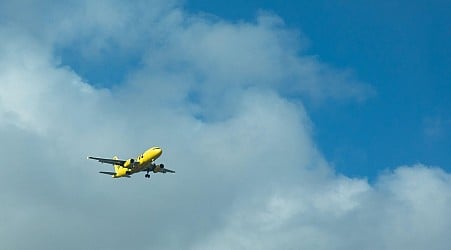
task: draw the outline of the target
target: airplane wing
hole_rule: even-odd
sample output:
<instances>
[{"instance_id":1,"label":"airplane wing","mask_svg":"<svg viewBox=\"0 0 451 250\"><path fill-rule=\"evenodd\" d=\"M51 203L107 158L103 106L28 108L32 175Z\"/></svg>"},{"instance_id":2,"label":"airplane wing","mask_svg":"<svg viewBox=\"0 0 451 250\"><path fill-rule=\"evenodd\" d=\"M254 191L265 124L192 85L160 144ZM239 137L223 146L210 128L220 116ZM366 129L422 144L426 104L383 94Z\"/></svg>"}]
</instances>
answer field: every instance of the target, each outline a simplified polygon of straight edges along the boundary
<instances>
[{"instance_id":1,"label":"airplane wing","mask_svg":"<svg viewBox=\"0 0 451 250\"><path fill-rule=\"evenodd\" d=\"M91 159L96 160L102 163L106 163L115 165L119 165L124 166L125 162L126 162L125 160L111 159L102 158L92 157L88 157L88 159Z\"/></svg>"},{"instance_id":2,"label":"airplane wing","mask_svg":"<svg viewBox=\"0 0 451 250\"><path fill-rule=\"evenodd\" d=\"M158 171L164 173L170 172L168 173L175 173L175 171L169 169L163 168L162 168Z\"/></svg>"}]
</instances>

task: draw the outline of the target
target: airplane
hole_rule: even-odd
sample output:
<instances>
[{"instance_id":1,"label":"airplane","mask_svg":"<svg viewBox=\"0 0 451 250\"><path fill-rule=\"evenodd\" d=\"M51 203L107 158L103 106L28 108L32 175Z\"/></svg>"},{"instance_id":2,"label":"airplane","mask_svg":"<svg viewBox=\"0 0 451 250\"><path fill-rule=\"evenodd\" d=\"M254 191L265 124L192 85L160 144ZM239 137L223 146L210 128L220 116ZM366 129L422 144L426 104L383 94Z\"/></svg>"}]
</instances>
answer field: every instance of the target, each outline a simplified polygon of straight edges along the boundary
<instances>
[{"instance_id":1,"label":"airplane","mask_svg":"<svg viewBox=\"0 0 451 250\"><path fill-rule=\"evenodd\" d=\"M96 160L102 163L112 164L114 167L114 172L110 172L100 171L99 173L110 175L114 178L126 177L130 178L132 174L144 171L146 172L145 177L150 178L149 172L158 173L175 173L175 171L165 168L163 164L155 164L154 162L157 158L161 156L163 150L159 147L151 147L142 154L135 159L131 158L127 160L120 160L116 155L112 159L106 158L101 158L88 156L87 159L91 159Z\"/></svg>"}]
</instances>

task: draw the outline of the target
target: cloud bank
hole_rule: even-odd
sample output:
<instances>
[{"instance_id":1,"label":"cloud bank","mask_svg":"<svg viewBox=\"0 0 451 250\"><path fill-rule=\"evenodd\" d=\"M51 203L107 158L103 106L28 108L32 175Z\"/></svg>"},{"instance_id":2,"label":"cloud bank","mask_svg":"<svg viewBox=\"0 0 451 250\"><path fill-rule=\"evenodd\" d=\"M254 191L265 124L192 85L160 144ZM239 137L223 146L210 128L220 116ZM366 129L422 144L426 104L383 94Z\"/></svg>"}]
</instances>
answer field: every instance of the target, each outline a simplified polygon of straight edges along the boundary
<instances>
[{"instance_id":1,"label":"cloud bank","mask_svg":"<svg viewBox=\"0 0 451 250\"><path fill-rule=\"evenodd\" d=\"M189 13L178 2L144 1L128 4L117 1L77 2L61 5L50 3L22 3L3 1L0 7L0 153L2 159L0 221L0 249L150 249L448 249L450 232L451 176L440 168L425 165L401 166L382 174L371 184L365 179L349 178L333 171L312 140L312 124L303 105L303 100L363 100L374 92L370 85L358 81L350 71L335 69L306 53L303 35L284 26L283 20L272 14L260 12L253 22L231 22L215 17ZM152 145L160 145L165 151L160 161L178 172L174 175L154 175L150 183L138 175L130 179L113 180L96 172L110 167L86 161L86 155L130 157ZM124 72L125 80L109 88L96 87L64 60L61 49L72 49L88 65L102 63L119 54L139 58L139 66Z\"/></svg>"}]
</instances>

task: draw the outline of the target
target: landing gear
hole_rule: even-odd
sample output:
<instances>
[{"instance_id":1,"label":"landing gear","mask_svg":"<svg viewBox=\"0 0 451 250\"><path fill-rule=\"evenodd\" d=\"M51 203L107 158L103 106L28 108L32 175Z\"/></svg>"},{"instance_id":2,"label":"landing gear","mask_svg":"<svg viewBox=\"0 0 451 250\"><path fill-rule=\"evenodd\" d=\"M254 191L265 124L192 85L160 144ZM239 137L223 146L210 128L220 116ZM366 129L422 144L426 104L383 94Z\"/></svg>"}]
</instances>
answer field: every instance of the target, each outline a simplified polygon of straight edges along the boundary
<instances>
[{"instance_id":1,"label":"landing gear","mask_svg":"<svg viewBox=\"0 0 451 250\"><path fill-rule=\"evenodd\" d=\"M150 178L150 174L146 174L145 177L146 178Z\"/></svg>"}]
</instances>

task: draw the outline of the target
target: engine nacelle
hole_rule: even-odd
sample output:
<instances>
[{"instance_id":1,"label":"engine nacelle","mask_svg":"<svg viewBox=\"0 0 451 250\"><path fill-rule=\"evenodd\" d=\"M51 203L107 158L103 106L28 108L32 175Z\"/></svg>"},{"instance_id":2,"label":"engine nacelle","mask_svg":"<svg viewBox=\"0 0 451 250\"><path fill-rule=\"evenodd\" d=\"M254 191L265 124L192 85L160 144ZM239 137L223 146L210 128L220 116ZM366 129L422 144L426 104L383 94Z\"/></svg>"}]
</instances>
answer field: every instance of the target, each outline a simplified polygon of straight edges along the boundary
<instances>
[{"instance_id":1,"label":"engine nacelle","mask_svg":"<svg viewBox=\"0 0 451 250\"><path fill-rule=\"evenodd\" d=\"M153 170L154 173L157 173L162 171L160 170L164 168L164 164L159 164L155 165L155 166Z\"/></svg>"},{"instance_id":2,"label":"engine nacelle","mask_svg":"<svg viewBox=\"0 0 451 250\"><path fill-rule=\"evenodd\" d=\"M127 168L132 168L134 165L135 160L133 159L129 159L124 163L124 167Z\"/></svg>"}]
</instances>

